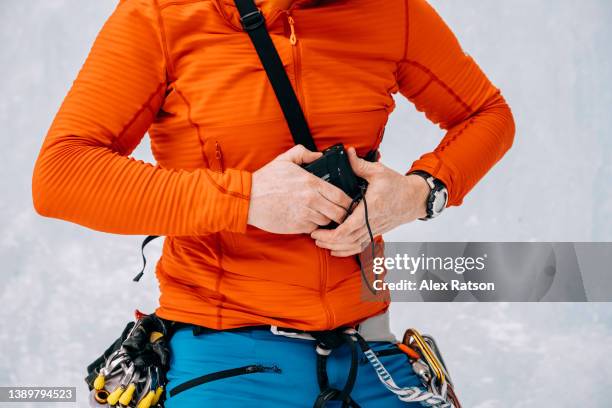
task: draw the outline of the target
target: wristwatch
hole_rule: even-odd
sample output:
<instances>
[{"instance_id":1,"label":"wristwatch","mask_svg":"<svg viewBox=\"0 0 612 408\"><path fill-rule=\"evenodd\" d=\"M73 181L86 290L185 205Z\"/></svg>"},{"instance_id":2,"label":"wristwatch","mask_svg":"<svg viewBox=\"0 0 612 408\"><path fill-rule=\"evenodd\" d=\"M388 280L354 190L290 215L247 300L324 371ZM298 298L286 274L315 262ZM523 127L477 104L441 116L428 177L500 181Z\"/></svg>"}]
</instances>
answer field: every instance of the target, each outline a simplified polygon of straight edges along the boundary
<instances>
[{"instance_id":1,"label":"wristwatch","mask_svg":"<svg viewBox=\"0 0 612 408\"><path fill-rule=\"evenodd\" d=\"M448 202L448 191L443 182L424 171L417 170L410 173L422 177L426 181L430 188L430 192L426 202L427 217L419 219L426 221L434 218L441 214L444 209L445 209Z\"/></svg>"}]
</instances>

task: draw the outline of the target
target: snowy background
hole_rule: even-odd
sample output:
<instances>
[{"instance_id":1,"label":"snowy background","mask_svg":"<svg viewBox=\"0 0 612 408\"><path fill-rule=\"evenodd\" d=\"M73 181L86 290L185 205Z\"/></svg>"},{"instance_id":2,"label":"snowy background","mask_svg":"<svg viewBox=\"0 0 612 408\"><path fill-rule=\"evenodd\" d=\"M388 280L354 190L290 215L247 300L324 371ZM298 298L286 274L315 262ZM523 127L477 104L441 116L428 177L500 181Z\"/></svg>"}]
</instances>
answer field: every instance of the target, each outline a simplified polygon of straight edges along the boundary
<instances>
[{"instance_id":1,"label":"snowy background","mask_svg":"<svg viewBox=\"0 0 612 408\"><path fill-rule=\"evenodd\" d=\"M0 160L3 166L0 182L0 254L3 266L0 299L0 385L57 385L82 387L83 368L117 335L133 309L153 310L158 290L151 272L136 286L130 280L140 266L138 248L142 237L108 235L36 215L31 205L30 184L33 165L47 128L80 67L99 28L115 6L115 0L0 0ZM516 144L508 155L469 196L462 207L450 210L437 222L408 225L388 235L387 240L408 241L528 241L612 241L612 137L607 133L612 124L612 51L608 43L612 35L612 3L608 0L516 0L503 2L486 0L431 0L454 30L465 48L503 91L517 118ZM405 326L415 326L438 336L466 408L611 407L612 378L612 304L405 304L393 305L392 327L399 336ZM418 155L432 148L442 133L399 97L398 108L391 120L383 147L384 160L403 172ZM150 160L149 144L146 138L134 156ZM152 243L147 253L150 260L159 256L161 243Z\"/></svg>"}]
</instances>

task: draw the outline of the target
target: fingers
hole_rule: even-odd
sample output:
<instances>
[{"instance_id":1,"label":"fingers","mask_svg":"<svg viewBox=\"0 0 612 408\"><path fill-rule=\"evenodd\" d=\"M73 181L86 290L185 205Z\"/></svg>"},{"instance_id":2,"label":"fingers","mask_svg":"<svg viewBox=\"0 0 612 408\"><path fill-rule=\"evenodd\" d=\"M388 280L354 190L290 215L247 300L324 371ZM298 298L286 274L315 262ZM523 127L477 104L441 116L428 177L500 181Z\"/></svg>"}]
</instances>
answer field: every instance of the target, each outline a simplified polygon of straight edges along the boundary
<instances>
[{"instance_id":1,"label":"fingers","mask_svg":"<svg viewBox=\"0 0 612 408\"><path fill-rule=\"evenodd\" d=\"M365 227L365 219L363 203L360 203L346 220L334 230L328 230L318 229L311 234L311 238L317 241L332 243L348 242L352 242L356 239L352 236Z\"/></svg>"},{"instance_id":2,"label":"fingers","mask_svg":"<svg viewBox=\"0 0 612 408\"><path fill-rule=\"evenodd\" d=\"M316 240L315 243L318 247L330 250L333 256L343 257L358 254L362 252L369 245L371 241L369 234L365 227L355 232L347 239L343 241L325 242L327 241Z\"/></svg>"},{"instance_id":3,"label":"fingers","mask_svg":"<svg viewBox=\"0 0 612 408\"><path fill-rule=\"evenodd\" d=\"M339 257L346 257L362 253L372 242L367 232L359 231L359 234L350 240L343 242L337 242L331 243L317 240L315 243L318 247L330 250L332 256Z\"/></svg>"},{"instance_id":4,"label":"fingers","mask_svg":"<svg viewBox=\"0 0 612 408\"><path fill-rule=\"evenodd\" d=\"M308 221L315 224L315 228L318 228L320 226L324 226L328 225L331 221L332 219L320 212L311 208L307 208L308 216Z\"/></svg>"},{"instance_id":5,"label":"fingers","mask_svg":"<svg viewBox=\"0 0 612 408\"><path fill-rule=\"evenodd\" d=\"M365 237L360 240L352 242L338 243L329 243L320 241L316 241L316 245L321 248L327 249L332 251L332 255L339 254L347 254L342 256L348 256L361 253L368 245L371 241Z\"/></svg>"},{"instance_id":6,"label":"fingers","mask_svg":"<svg viewBox=\"0 0 612 408\"><path fill-rule=\"evenodd\" d=\"M317 229L311 233L311 238L315 239L315 244L320 247L330 250L332 256L341 257L347 257L361 253L364 249L371 241L370 236L365 224L365 219L363 203L360 203L355 210L339 227L334 230Z\"/></svg>"},{"instance_id":7,"label":"fingers","mask_svg":"<svg viewBox=\"0 0 612 408\"><path fill-rule=\"evenodd\" d=\"M318 179L316 180L320 180L317 187L318 192L322 196L328 201L344 209L345 215L348 210L353 200L345 193L340 189L333 185L323 180Z\"/></svg>"},{"instance_id":8,"label":"fingers","mask_svg":"<svg viewBox=\"0 0 612 408\"><path fill-rule=\"evenodd\" d=\"M352 168L356 175L367 180L374 174L377 168L377 164L375 163L369 162L358 157L356 151L352 146L348 150L348 157Z\"/></svg>"},{"instance_id":9,"label":"fingers","mask_svg":"<svg viewBox=\"0 0 612 408\"><path fill-rule=\"evenodd\" d=\"M317 197L313 201L311 204L311 208L316 211L322 214L330 220L334 221L339 224L340 224L346 220L348 213L346 207L330 200L323 195L319 193ZM340 201L344 204L344 200L337 200ZM319 224L322 225L328 225L326 224Z\"/></svg>"},{"instance_id":10,"label":"fingers","mask_svg":"<svg viewBox=\"0 0 612 408\"><path fill-rule=\"evenodd\" d=\"M306 221L300 231L300 233L309 234L316 230L320 227L320 225L314 222L310 221Z\"/></svg>"},{"instance_id":11,"label":"fingers","mask_svg":"<svg viewBox=\"0 0 612 408\"><path fill-rule=\"evenodd\" d=\"M319 152L313 152L307 149L301 145L296 145L284 153L279 156L278 155L278 159L287 160L299 165L309 163L321 157L323 153Z\"/></svg>"}]
</instances>

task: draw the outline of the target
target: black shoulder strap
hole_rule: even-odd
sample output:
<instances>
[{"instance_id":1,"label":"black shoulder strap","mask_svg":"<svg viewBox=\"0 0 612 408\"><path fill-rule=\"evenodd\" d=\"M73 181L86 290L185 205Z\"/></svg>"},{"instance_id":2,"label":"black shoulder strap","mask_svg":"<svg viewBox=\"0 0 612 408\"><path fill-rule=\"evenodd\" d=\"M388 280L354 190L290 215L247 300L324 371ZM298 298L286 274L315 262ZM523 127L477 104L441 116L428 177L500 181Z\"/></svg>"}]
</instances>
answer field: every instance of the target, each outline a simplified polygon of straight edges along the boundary
<instances>
[{"instance_id":1,"label":"black shoulder strap","mask_svg":"<svg viewBox=\"0 0 612 408\"><path fill-rule=\"evenodd\" d=\"M248 34L256 50L273 88L287 122L295 144L300 144L313 151L317 151L316 147L297 97L285 70L279 55L266 28L264 16L256 6L253 0L234 0L241 17L241 21L244 29Z\"/></svg>"}]
</instances>

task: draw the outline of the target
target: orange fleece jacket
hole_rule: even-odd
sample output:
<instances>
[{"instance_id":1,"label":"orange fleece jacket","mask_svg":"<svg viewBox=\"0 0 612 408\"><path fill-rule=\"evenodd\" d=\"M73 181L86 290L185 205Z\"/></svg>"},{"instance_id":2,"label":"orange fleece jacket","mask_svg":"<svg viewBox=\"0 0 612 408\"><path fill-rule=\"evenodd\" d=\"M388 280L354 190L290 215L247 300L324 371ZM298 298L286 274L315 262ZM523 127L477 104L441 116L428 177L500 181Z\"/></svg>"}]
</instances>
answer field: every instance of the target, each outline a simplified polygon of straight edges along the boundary
<instances>
[{"instance_id":1,"label":"orange fleece jacket","mask_svg":"<svg viewBox=\"0 0 612 408\"><path fill-rule=\"evenodd\" d=\"M273 92L248 36L240 28L238 14L232 0L123 0L106 23L48 132L35 166L32 189L34 205L40 215L64 219L102 232L167 236L156 269L161 291L159 312L160 316L219 329L258 324L269 324L319 330L354 323L384 311L389 302L366 302L361 299L361 280L355 258L337 258L317 247L308 235L274 235L247 225L251 173L291 147L292 139ZM514 131L513 117L504 99L471 58L463 52L454 35L425 0L336 0L296 0L289 10L275 10L267 3L262 4L267 24L307 117L318 147L323 148L339 142L356 147L360 155L380 144L385 124L394 107L393 94L399 91L432 121L448 131L438 147L414 162L411 170L426 170L449 186L450 205L459 205L466 194L511 147ZM148 130L156 166L128 157ZM407 138L405 152L406 160L416 156ZM296 36L295 45L289 40L292 30Z\"/></svg>"}]
</instances>

